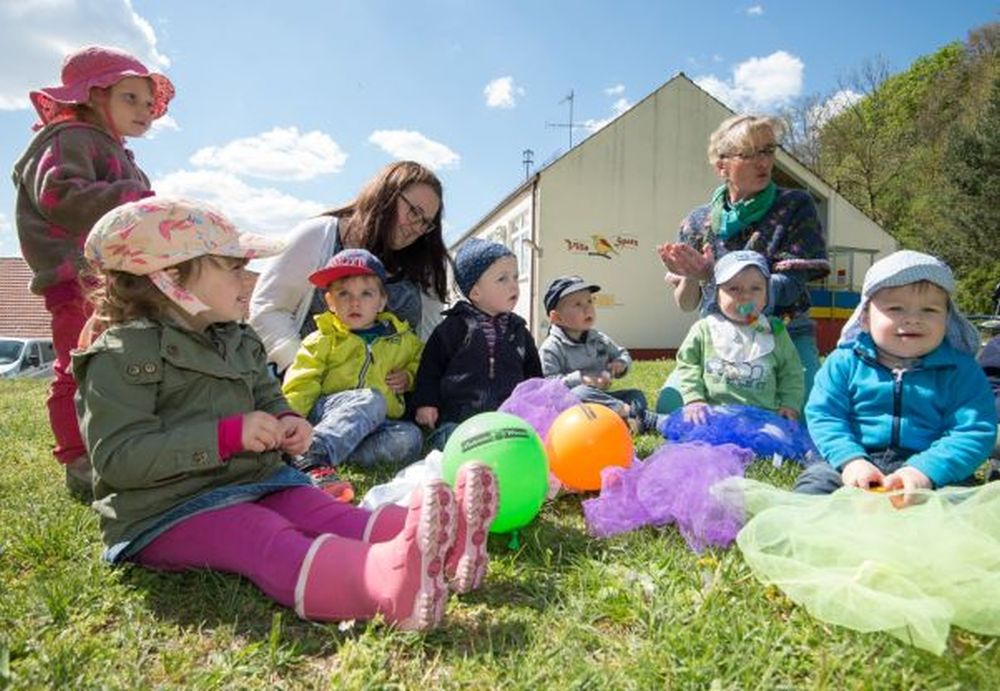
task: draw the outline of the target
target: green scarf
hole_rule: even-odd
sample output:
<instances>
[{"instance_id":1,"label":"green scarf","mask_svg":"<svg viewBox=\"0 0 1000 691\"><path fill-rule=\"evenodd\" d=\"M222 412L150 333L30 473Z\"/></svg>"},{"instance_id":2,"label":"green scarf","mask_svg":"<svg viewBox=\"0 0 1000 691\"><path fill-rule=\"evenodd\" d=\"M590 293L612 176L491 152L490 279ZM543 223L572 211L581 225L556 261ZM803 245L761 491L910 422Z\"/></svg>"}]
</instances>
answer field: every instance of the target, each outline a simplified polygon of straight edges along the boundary
<instances>
[{"instance_id":1,"label":"green scarf","mask_svg":"<svg viewBox=\"0 0 1000 691\"><path fill-rule=\"evenodd\" d=\"M727 207L727 187L724 183L716 189L711 200L711 227L716 236L725 241L738 234L746 227L760 220L770 209L777 195L777 185L772 181L761 192L754 196L731 204Z\"/></svg>"}]
</instances>

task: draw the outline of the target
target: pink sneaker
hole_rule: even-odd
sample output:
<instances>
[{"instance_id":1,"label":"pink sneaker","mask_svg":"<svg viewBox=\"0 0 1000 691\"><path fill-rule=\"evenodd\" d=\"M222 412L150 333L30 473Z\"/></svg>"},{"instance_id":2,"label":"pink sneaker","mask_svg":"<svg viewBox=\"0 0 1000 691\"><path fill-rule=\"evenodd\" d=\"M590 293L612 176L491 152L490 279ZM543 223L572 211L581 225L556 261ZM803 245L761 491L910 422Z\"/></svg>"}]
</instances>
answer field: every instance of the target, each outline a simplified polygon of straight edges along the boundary
<instances>
[{"instance_id":1,"label":"pink sneaker","mask_svg":"<svg viewBox=\"0 0 1000 691\"><path fill-rule=\"evenodd\" d=\"M470 462L460 467L456 478L455 495L458 508L458 520L457 533L454 546L447 556L445 566L445 573L452 591L458 593L466 593L480 586L486 574L488 566L487 541L488 530L496 515L498 503L498 487L495 475L490 467L480 462Z\"/></svg>"}]
</instances>

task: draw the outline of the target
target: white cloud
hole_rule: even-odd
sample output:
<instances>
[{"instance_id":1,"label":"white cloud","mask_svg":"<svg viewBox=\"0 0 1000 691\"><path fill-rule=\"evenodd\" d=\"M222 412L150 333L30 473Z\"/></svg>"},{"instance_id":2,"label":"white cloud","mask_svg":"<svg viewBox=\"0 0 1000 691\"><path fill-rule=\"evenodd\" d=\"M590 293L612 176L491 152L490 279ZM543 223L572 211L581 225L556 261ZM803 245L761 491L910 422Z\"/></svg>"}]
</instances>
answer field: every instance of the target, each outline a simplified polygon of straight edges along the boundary
<instances>
[{"instance_id":1,"label":"white cloud","mask_svg":"<svg viewBox=\"0 0 1000 691\"><path fill-rule=\"evenodd\" d=\"M612 109L615 115L616 116L620 115L630 108L632 104L625 98L618 98L612 105Z\"/></svg>"},{"instance_id":2,"label":"white cloud","mask_svg":"<svg viewBox=\"0 0 1000 691\"><path fill-rule=\"evenodd\" d=\"M21 256L19 241L11 222L3 213L0 213L0 257Z\"/></svg>"},{"instance_id":3,"label":"white cloud","mask_svg":"<svg viewBox=\"0 0 1000 691\"><path fill-rule=\"evenodd\" d=\"M798 57L784 51L777 51L765 57L753 57L737 65L733 70L732 80L727 81L711 75L697 77L693 80L704 89L735 110L767 109L786 102L801 94L804 64Z\"/></svg>"},{"instance_id":4,"label":"white cloud","mask_svg":"<svg viewBox=\"0 0 1000 691\"><path fill-rule=\"evenodd\" d=\"M332 138L319 131L300 133L296 127L276 128L256 136L234 140L221 146L211 146L200 149L191 156L190 162L196 166L218 169L232 173L274 180L308 180L323 174L336 173L341 170L348 156Z\"/></svg>"},{"instance_id":5,"label":"white cloud","mask_svg":"<svg viewBox=\"0 0 1000 691\"><path fill-rule=\"evenodd\" d=\"M864 94L849 89L845 89L837 92L824 102L814 107L809 114L809 122L812 127L817 128L822 127L827 121L836 116L850 106L864 98Z\"/></svg>"},{"instance_id":6,"label":"white cloud","mask_svg":"<svg viewBox=\"0 0 1000 691\"><path fill-rule=\"evenodd\" d=\"M764 12L764 7L758 3L747 8L746 14L752 16L761 16Z\"/></svg>"},{"instance_id":7,"label":"white cloud","mask_svg":"<svg viewBox=\"0 0 1000 691\"><path fill-rule=\"evenodd\" d=\"M604 93L609 96L618 96L624 93L626 87L620 83L613 86L604 89Z\"/></svg>"},{"instance_id":8,"label":"white cloud","mask_svg":"<svg viewBox=\"0 0 1000 691\"><path fill-rule=\"evenodd\" d=\"M276 235L285 234L304 219L320 212L327 207L317 202L300 199L272 188L250 186L228 172L204 170L180 170L168 174L153 181L152 186L158 194L180 196L201 200L213 205L222 211L242 229L254 232Z\"/></svg>"},{"instance_id":9,"label":"white cloud","mask_svg":"<svg viewBox=\"0 0 1000 691\"><path fill-rule=\"evenodd\" d=\"M150 69L159 70L169 66L169 59L157 50L157 38L150 23L134 11L130 0L4 0L0 5L0 78L0 111L31 108L27 95L30 90L59 84L62 60L66 55L84 45L97 43L116 46L135 55Z\"/></svg>"},{"instance_id":10,"label":"white cloud","mask_svg":"<svg viewBox=\"0 0 1000 691\"><path fill-rule=\"evenodd\" d=\"M180 126L174 118L168 114L166 114L155 120L154 120L150 129L145 136L150 139L152 139L165 132L170 131L180 131Z\"/></svg>"},{"instance_id":11,"label":"white cloud","mask_svg":"<svg viewBox=\"0 0 1000 691\"><path fill-rule=\"evenodd\" d=\"M414 160L434 170L459 167L460 156L444 144L434 141L415 131L405 130L376 130L369 136L368 141L375 144L394 157L401 160Z\"/></svg>"},{"instance_id":12,"label":"white cloud","mask_svg":"<svg viewBox=\"0 0 1000 691\"><path fill-rule=\"evenodd\" d=\"M512 76L504 76L491 81L484 87L483 92L486 99L486 105L491 108L513 109L516 105L516 97L525 95L525 91L522 87L516 86Z\"/></svg>"}]
</instances>

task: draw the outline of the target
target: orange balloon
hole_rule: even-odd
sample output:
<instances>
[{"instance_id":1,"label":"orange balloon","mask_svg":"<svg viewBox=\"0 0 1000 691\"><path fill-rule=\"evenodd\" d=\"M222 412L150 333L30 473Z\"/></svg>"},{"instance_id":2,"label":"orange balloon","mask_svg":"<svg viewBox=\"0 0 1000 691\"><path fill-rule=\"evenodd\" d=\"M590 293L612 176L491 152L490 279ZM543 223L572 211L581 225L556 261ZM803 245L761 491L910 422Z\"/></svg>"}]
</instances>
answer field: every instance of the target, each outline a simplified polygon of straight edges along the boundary
<instances>
[{"instance_id":1,"label":"orange balloon","mask_svg":"<svg viewBox=\"0 0 1000 691\"><path fill-rule=\"evenodd\" d=\"M629 429L625 421L609 408L594 404L579 404L565 410L554 420L546 436L546 450L550 469L564 485L576 490L595 490L601 487L600 473L603 468L610 466L629 467L634 455L634 447Z\"/></svg>"}]
</instances>

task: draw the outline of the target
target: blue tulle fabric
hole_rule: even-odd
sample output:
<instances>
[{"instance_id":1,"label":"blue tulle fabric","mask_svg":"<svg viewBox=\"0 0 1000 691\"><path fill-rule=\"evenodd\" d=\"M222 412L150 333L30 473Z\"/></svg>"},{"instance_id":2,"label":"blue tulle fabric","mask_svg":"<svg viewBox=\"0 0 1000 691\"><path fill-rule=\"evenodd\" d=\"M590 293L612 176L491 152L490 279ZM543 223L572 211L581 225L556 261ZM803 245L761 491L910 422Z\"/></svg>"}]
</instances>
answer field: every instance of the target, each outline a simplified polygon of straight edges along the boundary
<instances>
[{"instance_id":1,"label":"blue tulle fabric","mask_svg":"<svg viewBox=\"0 0 1000 691\"><path fill-rule=\"evenodd\" d=\"M734 405L724 405L709 407L707 423L695 424L684 421L682 408L674 412L660 424L659 431L668 440L674 442L702 442L713 445L732 444L750 450L758 457L769 458L777 454L786 459L793 459L806 464L818 458L815 447L804 426L784 418L770 411L750 406Z\"/></svg>"},{"instance_id":2,"label":"blue tulle fabric","mask_svg":"<svg viewBox=\"0 0 1000 691\"><path fill-rule=\"evenodd\" d=\"M644 461L635 460L629 468L612 467L602 470L602 487L599 497L583 501L583 510L589 532L597 537L607 537L645 526L663 526L674 523L691 549L699 553L710 545L725 547L731 543L742 525L743 511L731 502L723 504L709 492L714 484L728 477L742 477L746 467L753 459L753 454L748 450L729 444L714 446L701 443L663 445Z\"/></svg>"}]
</instances>

